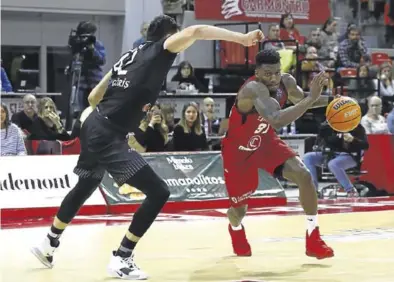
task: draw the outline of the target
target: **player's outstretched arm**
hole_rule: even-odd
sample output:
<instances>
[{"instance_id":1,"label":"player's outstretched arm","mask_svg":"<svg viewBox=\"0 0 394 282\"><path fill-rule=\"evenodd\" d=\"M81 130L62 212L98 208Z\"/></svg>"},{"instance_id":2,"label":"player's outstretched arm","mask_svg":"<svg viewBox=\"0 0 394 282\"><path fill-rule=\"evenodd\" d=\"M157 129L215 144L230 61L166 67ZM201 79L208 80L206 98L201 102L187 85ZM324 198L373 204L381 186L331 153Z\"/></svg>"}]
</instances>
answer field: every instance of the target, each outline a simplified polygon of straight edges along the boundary
<instances>
[{"instance_id":1,"label":"player's outstretched arm","mask_svg":"<svg viewBox=\"0 0 394 282\"><path fill-rule=\"evenodd\" d=\"M108 72L102 79L94 88L90 93L88 97L88 101L90 106L94 109L97 105L102 99L108 87L109 80L111 79L112 74L112 70Z\"/></svg>"},{"instance_id":2,"label":"player's outstretched arm","mask_svg":"<svg viewBox=\"0 0 394 282\"><path fill-rule=\"evenodd\" d=\"M282 76L282 78L286 87L286 89L288 93L288 98L294 105L298 103L305 98L305 95L303 90L298 86L294 77L289 74L287 74ZM324 95L326 96L321 96L314 102L310 108L313 108L326 107L333 98L334 97L330 96Z\"/></svg>"},{"instance_id":3,"label":"player's outstretched arm","mask_svg":"<svg viewBox=\"0 0 394 282\"><path fill-rule=\"evenodd\" d=\"M222 40L234 42L241 44L245 46L250 46L254 45L263 40L264 36L261 30L257 30L253 31L246 34L235 32L225 29L213 26L205 25L195 25L186 28L179 32L170 36L164 43L164 48L173 53L177 53L183 51L192 45L195 41L200 40Z\"/></svg>"}]
</instances>

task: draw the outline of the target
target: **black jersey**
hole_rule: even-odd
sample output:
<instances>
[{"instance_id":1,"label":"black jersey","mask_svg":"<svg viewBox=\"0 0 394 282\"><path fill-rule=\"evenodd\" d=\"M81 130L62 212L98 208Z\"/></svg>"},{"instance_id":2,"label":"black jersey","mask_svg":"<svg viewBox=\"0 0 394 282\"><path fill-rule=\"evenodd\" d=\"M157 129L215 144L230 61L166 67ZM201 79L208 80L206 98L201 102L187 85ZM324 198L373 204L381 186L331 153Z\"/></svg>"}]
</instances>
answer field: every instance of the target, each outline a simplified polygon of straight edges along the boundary
<instances>
[{"instance_id":1,"label":"black jersey","mask_svg":"<svg viewBox=\"0 0 394 282\"><path fill-rule=\"evenodd\" d=\"M113 123L127 132L133 132L138 126L145 113L142 112L143 105L150 103L153 104L157 99L165 78L177 55L164 49L163 46L165 39L155 42L148 42L136 48L125 53L113 67L112 70L113 74L107 90L102 100L98 105L99 112Z\"/></svg>"}]
</instances>

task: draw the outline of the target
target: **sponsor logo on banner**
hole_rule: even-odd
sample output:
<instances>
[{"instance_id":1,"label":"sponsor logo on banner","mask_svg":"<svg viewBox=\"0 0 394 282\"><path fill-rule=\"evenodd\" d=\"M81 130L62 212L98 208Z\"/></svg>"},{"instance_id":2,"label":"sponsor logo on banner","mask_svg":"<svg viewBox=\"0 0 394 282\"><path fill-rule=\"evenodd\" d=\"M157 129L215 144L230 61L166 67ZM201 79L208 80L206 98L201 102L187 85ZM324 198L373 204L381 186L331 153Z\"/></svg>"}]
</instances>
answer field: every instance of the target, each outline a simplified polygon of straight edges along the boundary
<instances>
[{"instance_id":1,"label":"sponsor logo on banner","mask_svg":"<svg viewBox=\"0 0 394 282\"><path fill-rule=\"evenodd\" d=\"M78 178L73 172L79 156L69 156L57 155L55 156L18 156L2 157L1 161L0 180L0 206L3 208L58 207L69 191L74 187L77 182ZM100 192L97 189L85 204L90 205L98 205L105 204L104 200Z\"/></svg>"},{"instance_id":2,"label":"sponsor logo on banner","mask_svg":"<svg viewBox=\"0 0 394 282\"><path fill-rule=\"evenodd\" d=\"M330 15L329 0L225 0L221 1L203 0L195 0L195 13L196 19L225 20L247 21L254 22L268 22L280 19L282 14L289 13L297 20L297 23L310 24L322 24Z\"/></svg>"},{"instance_id":3,"label":"sponsor logo on banner","mask_svg":"<svg viewBox=\"0 0 394 282\"><path fill-rule=\"evenodd\" d=\"M216 177L210 176L212 177L206 176L201 174L196 177L192 178L170 178L164 179L168 186L179 186L198 185L210 185L225 184L223 177Z\"/></svg>"},{"instance_id":4,"label":"sponsor logo on banner","mask_svg":"<svg viewBox=\"0 0 394 282\"><path fill-rule=\"evenodd\" d=\"M192 159L185 156L186 157L180 158L175 156L171 156L166 158L169 165L170 163L174 168L176 170L192 170L194 169L192 165L193 161Z\"/></svg>"}]
</instances>

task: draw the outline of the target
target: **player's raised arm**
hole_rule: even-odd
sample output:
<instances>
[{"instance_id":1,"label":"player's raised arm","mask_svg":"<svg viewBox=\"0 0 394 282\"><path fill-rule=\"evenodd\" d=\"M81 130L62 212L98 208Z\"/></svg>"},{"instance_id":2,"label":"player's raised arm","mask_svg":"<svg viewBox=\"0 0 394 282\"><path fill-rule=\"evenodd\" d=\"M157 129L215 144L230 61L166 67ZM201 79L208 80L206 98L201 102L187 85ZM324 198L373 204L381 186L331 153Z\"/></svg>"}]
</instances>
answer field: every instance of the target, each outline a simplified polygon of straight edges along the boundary
<instances>
[{"instance_id":1,"label":"player's raised arm","mask_svg":"<svg viewBox=\"0 0 394 282\"><path fill-rule=\"evenodd\" d=\"M302 116L320 96L324 78L323 75L325 73L321 73L315 77L311 85L311 95L304 98L295 105L282 110L280 108L279 104L275 99L271 98L268 88L262 83L256 81L252 81L248 83L242 88L237 97L238 101L237 105L240 111L249 111L252 104L259 114L272 126L276 129L279 129L289 124Z\"/></svg>"},{"instance_id":2,"label":"player's raised arm","mask_svg":"<svg viewBox=\"0 0 394 282\"><path fill-rule=\"evenodd\" d=\"M108 72L102 79L94 88L90 93L88 97L89 105L93 108L95 108L97 105L102 99L107 89L109 81L111 78L112 74L112 70Z\"/></svg>"},{"instance_id":3,"label":"player's raised arm","mask_svg":"<svg viewBox=\"0 0 394 282\"><path fill-rule=\"evenodd\" d=\"M200 40L222 40L234 42L241 44L245 46L251 46L256 44L261 41L264 37L263 33L259 30L252 31L246 34L235 32L225 29L213 26L205 25L195 25L186 28L179 32L174 34L167 38L164 44L164 48L173 53L177 53L182 51L186 49L192 45L195 41Z\"/></svg>"},{"instance_id":4,"label":"player's raised arm","mask_svg":"<svg viewBox=\"0 0 394 282\"><path fill-rule=\"evenodd\" d=\"M296 104L303 100L305 97L304 91L298 86L294 77L288 74L284 74L283 76L282 74L282 81L283 79L285 85L288 92L288 99L294 104ZM320 96L311 106L310 108L314 108L325 107L332 101L333 97L334 96L323 95L325 96ZM328 79L324 81L327 82L328 84Z\"/></svg>"}]
</instances>

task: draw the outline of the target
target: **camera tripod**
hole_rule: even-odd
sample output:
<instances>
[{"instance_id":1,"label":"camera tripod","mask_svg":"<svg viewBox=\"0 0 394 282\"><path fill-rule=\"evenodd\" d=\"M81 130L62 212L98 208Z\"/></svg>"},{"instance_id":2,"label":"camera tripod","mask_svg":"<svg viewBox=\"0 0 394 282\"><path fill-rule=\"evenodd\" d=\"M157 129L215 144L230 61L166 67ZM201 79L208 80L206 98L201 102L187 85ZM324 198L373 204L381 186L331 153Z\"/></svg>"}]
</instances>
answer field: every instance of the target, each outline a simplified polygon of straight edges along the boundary
<instances>
[{"instance_id":1,"label":"camera tripod","mask_svg":"<svg viewBox=\"0 0 394 282\"><path fill-rule=\"evenodd\" d=\"M71 90L70 97L68 105L68 113L66 119L66 127L68 130L72 128L73 122L74 117L75 119L75 114L84 109L76 109L76 108L78 104L78 96L80 83L82 64L81 57L80 53L78 53L74 55L74 59L71 64L71 68L70 66L72 76L71 83Z\"/></svg>"}]
</instances>

